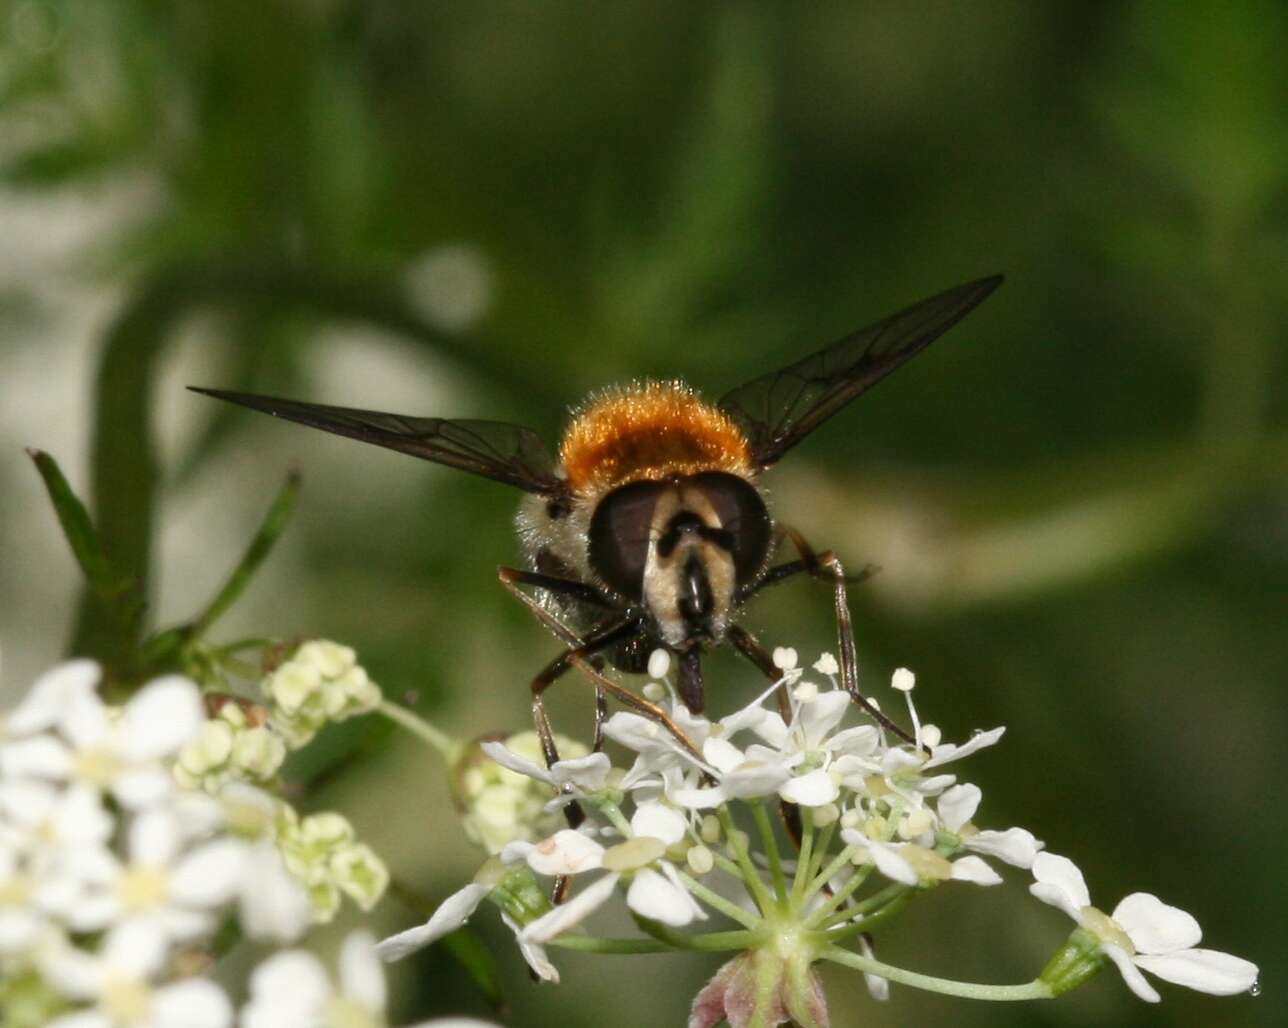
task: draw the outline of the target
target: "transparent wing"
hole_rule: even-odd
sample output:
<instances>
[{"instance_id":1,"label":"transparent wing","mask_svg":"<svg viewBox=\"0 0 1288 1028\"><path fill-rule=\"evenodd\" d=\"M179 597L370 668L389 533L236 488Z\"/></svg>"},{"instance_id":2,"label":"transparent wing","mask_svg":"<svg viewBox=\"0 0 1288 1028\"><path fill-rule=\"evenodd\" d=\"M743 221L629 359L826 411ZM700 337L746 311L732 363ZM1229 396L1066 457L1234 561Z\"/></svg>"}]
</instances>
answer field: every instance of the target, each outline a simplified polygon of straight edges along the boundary
<instances>
[{"instance_id":1,"label":"transparent wing","mask_svg":"<svg viewBox=\"0 0 1288 1028\"><path fill-rule=\"evenodd\" d=\"M936 339L992 293L1004 281L1001 275L981 279L938 294L841 339L818 352L780 370L754 379L722 396L718 405L739 423L751 441L754 457L762 468L770 466L828 418Z\"/></svg>"},{"instance_id":2,"label":"transparent wing","mask_svg":"<svg viewBox=\"0 0 1288 1028\"><path fill-rule=\"evenodd\" d=\"M246 406L275 416L463 470L515 486L526 491L543 494L560 492L564 485L555 472L555 463L538 436L528 428L507 423L482 420L411 417L388 413L315 404L253 394L189 387L194 391Z\"/></svg>"}]
</instances>

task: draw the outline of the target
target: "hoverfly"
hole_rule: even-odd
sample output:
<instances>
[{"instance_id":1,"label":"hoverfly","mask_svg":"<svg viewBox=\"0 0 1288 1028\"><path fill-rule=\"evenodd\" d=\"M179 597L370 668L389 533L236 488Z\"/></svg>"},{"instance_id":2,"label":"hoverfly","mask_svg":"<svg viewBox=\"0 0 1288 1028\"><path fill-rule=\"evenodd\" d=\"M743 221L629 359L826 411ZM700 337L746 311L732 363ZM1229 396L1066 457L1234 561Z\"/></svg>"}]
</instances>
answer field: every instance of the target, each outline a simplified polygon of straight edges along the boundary
<instances>
[{"instance_id":1,"label":"hoverfly","mask_svg":"<svg viewBox=\"0 0 1288 1028\"><path fill-rule=\"evenodd\" d=\"M663 710L600 674L603 659L623 672L640 673L659 646L676 657L678 696L693 714L704 710L701 652L726 641L774 680L780 675L770 656L736 619L746 601L769 586L801 573L833 583L838 620L841 682L853 698L890 730L909 738L859 693L845 587L863 576L848 576L834 553L814 551L798 533L773 519L759 486L760 475L817 427L953 326L1002 284L997 275L950 289L885 318L779 370L750 380L711 403L679 381L637 383L599 393L574 412L555 458L533 431L519 425L484 420L413 417L211 389L197 391L297 422L508 483L525 492L516 520L527 568L500 567L499 579L565 643L564 651L531 679L533 716L549 764L559 758L543 703L543 692L574 665L594 679L597 692L596 746L607 693L664 724L683 744L686 740ZM773 557L786 541L796 549L796 558L774 565Z\"/></svg>"}]
</instances>

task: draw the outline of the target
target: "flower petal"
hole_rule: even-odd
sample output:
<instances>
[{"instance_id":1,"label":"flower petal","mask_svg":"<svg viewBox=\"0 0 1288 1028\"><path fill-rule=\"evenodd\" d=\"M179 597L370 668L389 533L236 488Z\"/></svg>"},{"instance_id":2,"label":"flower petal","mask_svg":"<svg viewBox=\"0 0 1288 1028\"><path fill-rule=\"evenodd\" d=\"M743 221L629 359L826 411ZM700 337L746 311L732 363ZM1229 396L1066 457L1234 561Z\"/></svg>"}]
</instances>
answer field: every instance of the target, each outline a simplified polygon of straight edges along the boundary
<instances>
[{"instance_id":1,"label":"flower petal","mask_svg":"<svg viewBox=\"0 0 1288 1028\"><path fill-rule=\"evenodd\" d=\"M344 939L339 956L339 975L341 987L344 996L357 1002L368 1011L373 1013L384 1012L387 1000L387 993L385 979L377 956L374 936L368 931L353 931Z\"/></svg>"},{"instance_id":2,"label":"flower petal","mask_svg":"<svg viewBox=\"0 0 1288 1028\"><path fill-rule=\"evenodd\" d=\"M639 803L631 820L631 827L636 836L649 836L657 838L669 845L679 842L684 838L687 830L687 819L679 812L657 801L647 801Z\"/></svg>"},{"instance_id":3,"label":"flower petal","mask_svg":"<svg viewBox=\"0 0 1288 1028\"><path fill-rule=\"evenodd\" d=\"M1126 952L1121 947L1110 944L1101 944L1101 952L1117 966L1126 984L1140 999L1153 1003L1159 1002L1161 998L1155 989L1151 986Z\"/></svg>"},{"instance_id":4,"label":"flower petal","mask_svg":"<svg viewBox=\"0 0 1288 1028\"><path fill-rule=\"evenodd\" d=\"M220 905L232 899L237 893L247 867L248 849L244 842L231 838L220 838L196 848L178 862L170 881L171 895L179 902L194 906L209 907Z\"/></svg>"},{"instance_id":5,"label":"flower petal","mask_svg":"<svg viewBox=\"0 0 1288 1028\"><path fill-rule=\"evenodd\" d=\"M990 886L1000 884L1003 880L999 874L984 861L980 858L975 856L964 856L952 862L952 879L971 882L978 885Z\"/></svg>"},{"instance_id":6,"label":"flower petal","mask_svg":"<svg viewBox=\"0 0 1288 1028\"><path fill-rule=\"evenodd\" d=\"M1222 952L1196 948L1162 955L1139 955L1134 959L1137 966L1169 982L1214 995L1232 995L1249 991L1256 983L1259 971L1257 965L1238 957Z\"/></svg>"},{"instance_id":7,"label":"flower petal","mask_svg":"<svg viewBox=\"0 0 1288 1028\"><path fill-rule=\"evenodd\" d=\"M605 875L564 903L527 925L520 934L520 939L529 942L544 943L579 923L610 898L621 875L614 872Z\"/></svg>"},{"instance_id":8,"label":"flower petal","mask_svg":"<svg viewBox=\"0 0 1288 1028\"><path fill-rule=\"evenodd\" d=\"M180 676L170 675L151 681L132 697L126 706L122 722L125 730L125 752L135 761L153 760L174 753L193 737L205 719L198 688L194 683Z\"/></svg>"},{"instance_id":9,"label":"flower petal","mask_svg":"<svg viewBox=\"0 0 1288 1028\"><path fill-rule=\"evenodd\" d=\"M671 882L667 877L651 868L645 867L636 872L627 891L627 905L640 916L675 927L686 925L696 918L695 903L687 891Z\"/></svg>"},{"instance_id":10,"label":"flower petal","mask_svg":"<svg viewBox=\"0 0 1288 1028\"><path fill-rule=\"evenodd\" d=\"M524 938L521 927L506 913L502 910L501 915L503 921L515 935L522 956L531 969L540 979L558 984L560 980L558 971L549 959L543 946L531 940ZM463 1021L462 1028L468 1028L468 1021Z\"/></svg>"},{"instance_id":11,"label":"flower petal","mask_svg":"<svg viewBox=\"0 0 1288 1028\"><path fill-rule=\"evenodd\" d=\"M963 842L968 849L995 857L1013 866L1030 869L1043 843L1026 830L1016 827L1004 831L984 830L972 835Z\"/></svg>"},{"instance_id":12,"label":"flower petal","mask_svg":"<svg viewBox=\"0 0 1288 1028\"><path fill-rule=\"evenodd\" d=\"M527 777L552 785L554 780L549 770L511 750L499 741L489 741L481 743L481 748L488 757L501 766Z\"/></svg>"},{"instance_id":13,"label":"flower petal","mask_svg":"<svg viewBox=\"0 0 1288 1028\"><path fill-rule=\"evenodd\" d=\"M800 776L791 778L779 786L778 793L784 800L801 806L814 807L833 802L839 795L839 788L827 770L822 767Z\"/></svg>"},{"instance_id":14,"label":"flower petal","mask_svg":"<svg viewBox=\"0 0 1288 1028\"><path fill-rule=\"evenodd\" d=\"M1186 912L1168 905L1150 893L1133 893L1122 900L1115 908L1111 916L1128 935L1138 954L1165 954L1191 948L1201 940L1201 929L1195 918Z\"/></svg>"},{"instance_id":15,"label":"flower petal","mask_svg":"<svg viewBox=\"0 0 1288 1028\"><path fill-rule=\"evenodd\" d=\"M807 742L807 748L815 748L819 746L836 725L840 722L851 706L851 700L848 694L838 689L819 693L813 700L801 704L797 721L792 727L801 729Z\"/></svg>"},{"instance_id":16,"label":"flower petal","mask_svg":"<svg viewBox=\"0 0 1288 1028\"><path fill-rule=\"evenodd\" d=\"M148 1023L156 1028L228 1028L232 1023L233 1014L231 1003L222 989L210 980L193 978L157 989L153 996L152 1020Z\"/></svg>"},{"instance_id":17,"label":"flower petal","mask_svg":"<svg viewBox=\"0 0 1288 1028\"><path fill-rule=\"evenodd\" d=\"M601 752L593 752L583 757L557 761L550 770L550 774L556 786L570 785L577 789L585 791L594 791L602 788L611 769L611 765L608 756Z\"/></svg>"},{"instance_id":18,"label":"flower petal","mask_svg":"<svg viewBox=\"0 0 1288 1028\"><path fill-rule=\"evenodd\" d=\"M63 713L75 699L94 692L100 678L100 667L93 661L79 658L62 664L39 676L22 701L5 717L5 731L10 737L23 736L45 731L57 724Z\"/></svg>"},{"instance_id":19,"label":"flower petal","mask_svg":"<svg viewBox=\"0 0 1288 1028\"><path fill-rule=\"evenodd\" d=\"M563 829L552 836L535 844L526 857L529 866L539 874L554 876L575 874L601 867L604 847L580 832L570 829Z\"/></svg>"},{"instance_id":20,"label":"flower petal","mask_svg":"<svg viewBox=\"0 0 1288 1028\"><path fill-rule=\"evenodd\" d=\"M917 872L907 860L898 854L896 849L886 843L871 841L868 845L868 850L876 867L887 877L906 885L917 885L919 880Z\"/></svg>"},{"instance_id":21,"label":"flower petal","mask_svg":"<svg viewBox=\"0 0 1288 1028\"><path fill-rule=\"evenodd\" d=\"M382 940L376 947L377 955L386 962L396 961L424 947L465 924L481 902L492 890L492 886L475 883L470 883L443 901L426 923Z\"/></svg>"},{"instance_id":22,"label":"flower petal","mask_svg":"<svg viewBox=\"0 0 1288 1028\"><path fill-rule=\"evenodd\" d=\"M1035 883L1029 886L1031 894L1043 901L1061 908L1075 921L1079 921L1081 909L1090 905L1090 896L1080 870L1067 858L1048 852L1037 854L1032 866Z\"/></svg>"},{"instance_id":23,"label":"flower petal","mask_svg":"<svg viewBox=\"0 0 1288 1028\"><path fill-rule=\"evenodd\" d=\"M940 817L949 831L955 833L974 816L982 797L981 789L972 784L955 785L943 793L938 802L937 809Z\"/></svg>"}]
</instances>

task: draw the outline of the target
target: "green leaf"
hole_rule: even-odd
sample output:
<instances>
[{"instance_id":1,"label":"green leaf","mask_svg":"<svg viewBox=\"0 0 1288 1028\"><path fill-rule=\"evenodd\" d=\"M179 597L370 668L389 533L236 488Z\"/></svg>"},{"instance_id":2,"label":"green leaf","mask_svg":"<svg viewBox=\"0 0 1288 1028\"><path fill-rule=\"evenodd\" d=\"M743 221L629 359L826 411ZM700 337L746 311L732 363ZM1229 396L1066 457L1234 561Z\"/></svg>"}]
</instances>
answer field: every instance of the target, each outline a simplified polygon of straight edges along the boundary
<instances>
[{"instance_id":1,"label":"green leaf","mask_svg":"<svg viewBox=\"0 0 1288 1028\"><path fill-rule=\"evenodd\" d=\"M266 559L284 530L294 509L300 491L300 475L292 471L278 493L246 551L226 582L203 613L192 623L191 638L198 639L233 605L248 585L261 563Z\"/></svg>"},{"instance_id":2,"label":"green leaf","mask_svg":"<svg viewBox=\"0 0 1288 1028\"><path fill-rule=\"evenodd\" d=\"M46 452L28 448L28 452L43 480L61 526L75 558L94 593L105 602L111 603L123 590L122 582L103 550L88 511L73 491L55 460Z\"/></svg>"}]
</instances>

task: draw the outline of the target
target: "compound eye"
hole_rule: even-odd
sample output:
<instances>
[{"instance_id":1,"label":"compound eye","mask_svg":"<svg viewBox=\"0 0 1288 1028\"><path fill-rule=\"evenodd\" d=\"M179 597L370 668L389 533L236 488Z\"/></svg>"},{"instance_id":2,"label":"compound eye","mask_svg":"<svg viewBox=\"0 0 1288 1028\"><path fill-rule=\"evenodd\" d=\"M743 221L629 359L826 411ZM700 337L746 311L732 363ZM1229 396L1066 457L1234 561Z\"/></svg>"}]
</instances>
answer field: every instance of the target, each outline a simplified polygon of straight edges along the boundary
<instances>
[{"instance_id":1,"label":"compound eye","mask_svg":"<svg viewBox=\"0 0 1288 1028\"><path fill-rule=\"evenodd\" d=\"M733 558L738 584L746 584L761 570L768 555L772 535L770 518L766 507L755 488L742 478L723 472L706 472L687 479L688 484L700 490L711 505L721 524L723 542L727 544Z\"/></svg>"},{"instance_id":2,"label":"compound eye","mask_svg":"<svg viewBox=\"0 0 1288 1028\"><path fill-rule=\"evenodd\" d=\"M592 568L610 587L632 600L638 601L642 598L643 580L649 550L650 534L656 504L666 486L656 482L636 482L617 488L602 499L593 514L589 531L589 558Z\"/></svg>"}]
</instances>

